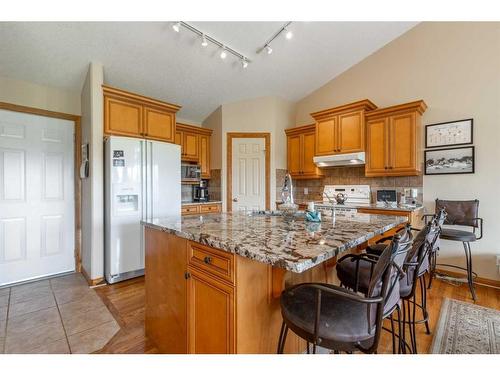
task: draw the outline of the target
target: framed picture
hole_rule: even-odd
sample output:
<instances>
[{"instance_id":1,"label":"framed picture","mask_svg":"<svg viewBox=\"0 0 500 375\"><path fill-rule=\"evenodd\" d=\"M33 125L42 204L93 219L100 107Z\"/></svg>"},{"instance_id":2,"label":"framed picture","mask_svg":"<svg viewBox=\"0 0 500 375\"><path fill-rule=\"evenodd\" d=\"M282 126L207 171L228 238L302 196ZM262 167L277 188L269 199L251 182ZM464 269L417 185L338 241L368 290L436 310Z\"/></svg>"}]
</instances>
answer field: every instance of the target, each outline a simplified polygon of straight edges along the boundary
<instances>
[{"instance_id":1,"label":"framed picture","mask_svg":"<svg viewBox=\"0 0 500 375\"><path fill-rule=\"evenodd\" d=\"M468 147L462 147L434 150L427 150L424 152L425 166L425 175L431 175L456 174L465 174L474 173L475 169L474 150L475 152L474 146L470 146Z\"/></svg>"},{"instance_id":2,"label":"framed picture","mask_svg":"<svg viewBox=\"0 0 500 375\"><path fill-rule=\"evenodd\" d=\"M425 130L426 148L432 148L450 146L473 144L473 119L464 119L464 120L426 125Z\"/></svg>"}]
</instances>

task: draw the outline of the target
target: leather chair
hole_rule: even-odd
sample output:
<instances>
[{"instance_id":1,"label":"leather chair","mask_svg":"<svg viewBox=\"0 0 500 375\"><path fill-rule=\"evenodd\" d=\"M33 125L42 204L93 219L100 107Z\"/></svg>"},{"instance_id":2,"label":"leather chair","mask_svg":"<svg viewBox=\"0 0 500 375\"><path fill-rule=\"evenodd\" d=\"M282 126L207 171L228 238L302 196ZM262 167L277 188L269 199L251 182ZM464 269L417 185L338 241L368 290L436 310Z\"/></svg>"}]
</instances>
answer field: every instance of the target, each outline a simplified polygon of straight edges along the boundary
<instances>
[{"instance_id":1,"label":"leather chair","mask_svg":"<svg viewBox=\"0 0 500 375\"><path fill-rule=\"evenodd\" d=\"M395 237L373 264L373 270L368 285L367 293L363 296L354 292L331 284L315 283L306 283L295 285L283 291L280 299L283 321L279 338L277 352L283 353L287 335L289 329L307 342L307 348L309 353L309 343L313 343L313 354L318 345L331 350L335 353L342 351L350 353L357 350L366 353L376 352L381 334L383 318L392 315L395 310L399 311L399 280L401 273L401 267L412 242L412 235L408 231Z\"/></svg>"},{"instance_id":2,"label":"leather chair","mask_svg":"<svg viewBox=\"0 0 500 375\"><path fill-rule=\"evenodd\" d=\"M419 231L413 242L411 250L408 253L403 266L403 273L402 278L399 283L400 288L399 292L403 302L404 327L408 323L412 353L417 353L416 332L416 323L425 323L428 335L430 332L428 322L429 316L426 307L426 298L425 275L429 268L428 255L438 238L441 230L438 219L436 218ZM351 255L347 255L338 260L337 267L337 275L343 285L355 291L363 291L366 287L366 281L371 271L367 263L361 264L353 264ZM386 245L380 242L367 248L367 253L374 257L380 256L382 250ZM421 302L419 305L416 300L416 291L417 285L420 285L421 298ZM422 309L423 319L419 321L416 320L416 307ZM406 349L405 330L403 330L402 335L403 349ZM408 225L405 230L411 229ZM443 215L443 211L438 216ZM379 241L388 240L386 238Z\"/></svg>"},{"instance_id":3,"label":"leather chair","mask_svg":"<svg viewBox=\"0 0 500 375\"><path fill-rule=\"evenodd\" d=\"M447 215L443 225L451 225L464 227L469 229L466 230L444 227L441 232L440 239L452 241L462 242L464 249L466 261L466 268L449 264L437 264L437 248L431 261L430 278L429 287L436 273L436 265L464 270L467 272L467 281L473 300L477 299L474 286L474 278L478 276L473 270L470 242L475 242L483 237L483 219L478 216L479 200L460 201L444 200L436 199L436 212L444 208Z\"/></svg>"}]
</instances>

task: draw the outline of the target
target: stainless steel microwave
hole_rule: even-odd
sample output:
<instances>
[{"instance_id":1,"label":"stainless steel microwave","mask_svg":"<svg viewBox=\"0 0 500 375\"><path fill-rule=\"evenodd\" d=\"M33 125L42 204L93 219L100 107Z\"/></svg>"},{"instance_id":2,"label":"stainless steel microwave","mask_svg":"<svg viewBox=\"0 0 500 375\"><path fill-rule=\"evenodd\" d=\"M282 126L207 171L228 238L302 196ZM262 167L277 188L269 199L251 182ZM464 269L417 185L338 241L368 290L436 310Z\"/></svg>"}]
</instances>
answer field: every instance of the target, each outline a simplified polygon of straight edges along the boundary
<instances>
[{"instance_id":1,"label":"stainless steel microwave","mask_svg":"<svg viewBox=\"0 0 500 375\"><path fill-rule=\"evenodd\" d=\"M182 165L181 163L181 181L183 182L192 183L196 183L200 181L201 179L201 169L200 165L183 163Z\"/></svg>"}]
</instances>

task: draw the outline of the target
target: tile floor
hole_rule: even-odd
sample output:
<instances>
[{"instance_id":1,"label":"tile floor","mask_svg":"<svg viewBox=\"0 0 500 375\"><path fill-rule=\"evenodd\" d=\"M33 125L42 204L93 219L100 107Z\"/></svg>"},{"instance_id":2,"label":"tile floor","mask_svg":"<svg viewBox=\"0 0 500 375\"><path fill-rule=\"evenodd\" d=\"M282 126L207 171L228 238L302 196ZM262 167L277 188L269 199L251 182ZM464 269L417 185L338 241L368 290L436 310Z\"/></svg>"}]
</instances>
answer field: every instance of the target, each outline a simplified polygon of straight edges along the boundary
<instances>
[{"instance_id":1,"label":"tile floor","mask_svg":"<svg viewBox=\"0 0 500 375\"><path fill-rule=\"evenodd\" d=\"M64 276L17 286L10 288L0 289L0 353L91 353L102 348L118 331L120 327L95 291L89 288L81 273Z\"/></svg>"}]
</instances>

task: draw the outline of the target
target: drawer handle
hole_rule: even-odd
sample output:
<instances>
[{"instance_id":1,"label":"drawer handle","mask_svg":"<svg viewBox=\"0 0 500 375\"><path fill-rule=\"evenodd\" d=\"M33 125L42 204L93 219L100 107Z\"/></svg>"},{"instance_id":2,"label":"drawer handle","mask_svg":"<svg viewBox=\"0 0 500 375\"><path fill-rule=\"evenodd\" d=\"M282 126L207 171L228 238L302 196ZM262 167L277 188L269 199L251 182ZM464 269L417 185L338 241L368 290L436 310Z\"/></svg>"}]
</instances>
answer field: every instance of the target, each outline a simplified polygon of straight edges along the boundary
<instances>
[{"instance_id":1,"label":"drawer handle","mask_svg":"<svg viewBox=\"0 0 500 375\"><path fill-rule=\"evenodd\" d=\"M204 258L204 262L207 264L211 264L212 260L212 258L208 256L207 256Z\"/></svg>"}]
</instances>

